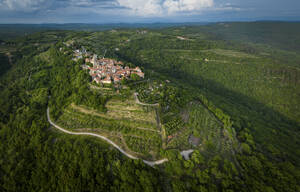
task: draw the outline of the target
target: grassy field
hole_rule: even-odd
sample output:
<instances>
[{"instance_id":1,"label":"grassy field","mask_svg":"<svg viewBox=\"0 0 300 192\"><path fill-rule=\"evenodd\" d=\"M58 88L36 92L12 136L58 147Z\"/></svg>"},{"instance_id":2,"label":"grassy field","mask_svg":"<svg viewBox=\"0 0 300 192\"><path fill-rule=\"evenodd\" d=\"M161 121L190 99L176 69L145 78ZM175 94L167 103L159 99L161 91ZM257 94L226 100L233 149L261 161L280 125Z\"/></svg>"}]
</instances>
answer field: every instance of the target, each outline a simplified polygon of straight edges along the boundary
<instances>
[{"instance_id":1,"label":"grassy field","mask_svg":"<svg viewBox=\"0 0 300 192\"><path fill-rule=\"evenodd\" d=\"M162 150L176 149L183 150L194 148L202 150L208 155L213 154L226 152L226 150L232 149L230 145L226 148L227 143L222 123L207 109L201 104L196 102L190 103L184 108L180 114L169 112L164 114L160 114L161 121L161 125L157 125L156 109L153 107L143 106L136 104L132 94L127 100L123 100L114 98L108 101L106 105L107 109L106 113L93 110L85 106L80 106L73 104L69 105L57 121L58 124L67 129L75 131L84 131L97 133L107 137L115 142L128 152L137 156L150 160L154 160L160 157L159 152ZM197 146L192 146L189 142L190 135L200 138L200 144ZM160 126L162 126L163 134L160 129Z\"/></svg>"},{"instance_id":2,"label":"grassy field","mask_svg":"<svg viewBox=\"0 0 300 192\"><path fill-rule=\"evenodd\" d=\"M126 119L130 120L130 119L135 122L144 122L147 124L152 125L147 127L149 128L156 129L156 116L154 108L146 106L141 106L135 103L134 99L132 98L131 98L124 102L119 101L121 100L115 100L113 99L108 102L106 106L108 109L107 115L113 118L119 119L120 117Z\"/></svg>"},{"instance_id":3,"label":"grassy field","mask_svg":"<svg viewBox=\"0 0 300 192\"><path fill-rule=\"evenodd\" d=\"M210 49L198 51L198 50L179 49L165 49L165 51L170 52L175 52L181 54L179 53L192 54L194 56L195 56L194 52L211 53L212 53L223 56L239 58L258 58L255 55L249 54L242 52L233 50L221 49Z\"/></svg>"},{"instance_id":4,"label":"grassy field","mask_svg":"<svg viewBox=\"0 0 300 192\"><path fill-rule=\"evenodd\" d=\"M58 124L67 129L74 131L81 131L97 133L107 137L115 142L128 152L137 156L145 158L150 160L159 158L159 151L161 147L161 136L160 131L157 125L156 118L155 108L146 106L141 106L135 103L133 96L124 101L115 98L110 100L106 105L107 109L106 114L89 108L85 106L78 106L74 104L69 105L66 109L64 109L62 114L57 121Z\"/></svg>"},{"instance_id":5,"label":"grassy field","mask_svg":"<svg viewBox=\"0 0 300 192\"><path fill-rule=\"evenodd\" d=\"M231 50L219 49L209 49L211 50L206 50L202 52L210 52L220 55L228 56L229 57L244 58L257 58L256 56L249 54L238 51Z\"/></svg>"},{"instance_id":6,"label":"grassy field","mask_svg":"<svg viewBox=\"0 0 300 192\"><path fill-rule=\"evenodd\" d=\"M115 94L114 90L111 89L113 88L104 87L100 87L100 85L98 85L95 83L93 84L89 84L90 89L96 92L98 92L102 94L102 95L106 95L110 96L108 95L113 95Z\"/></svg>"}]
</instances>

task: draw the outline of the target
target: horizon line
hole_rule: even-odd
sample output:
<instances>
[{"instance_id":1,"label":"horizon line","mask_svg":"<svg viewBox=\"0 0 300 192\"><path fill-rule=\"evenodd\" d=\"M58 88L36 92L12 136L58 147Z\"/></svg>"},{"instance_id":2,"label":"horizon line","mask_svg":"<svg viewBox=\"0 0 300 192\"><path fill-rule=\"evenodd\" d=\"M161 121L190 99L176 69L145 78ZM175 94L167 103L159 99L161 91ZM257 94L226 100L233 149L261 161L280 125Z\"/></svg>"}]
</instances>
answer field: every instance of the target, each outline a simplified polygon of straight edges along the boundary
<instances>
[{"instance_id":1,"label":"horizon line","mask_svg":"<svg viewBox=\"0 0 300 192\"><path fill-rule=\"evenodd\" d=\"M78 24L97 25L118 25L123 24L128 25L141 24L145 25L162 24L201 24L220 23L246 23L265 22L280 22L295 23L300 22L300 20L287 20L281 19L283 20L277 19L263 19L259 20L248 20L243 21L239 20L225 21L219 20L221 21L208 21L188 22L171 22L173 21L167 22L142 22L109 22L105 23L87 22L74 22L58 23L52 22L46 23L48 22L36 23L0 23L0 25L52 25L59 25Z\"/></svg>"}]
</instances>

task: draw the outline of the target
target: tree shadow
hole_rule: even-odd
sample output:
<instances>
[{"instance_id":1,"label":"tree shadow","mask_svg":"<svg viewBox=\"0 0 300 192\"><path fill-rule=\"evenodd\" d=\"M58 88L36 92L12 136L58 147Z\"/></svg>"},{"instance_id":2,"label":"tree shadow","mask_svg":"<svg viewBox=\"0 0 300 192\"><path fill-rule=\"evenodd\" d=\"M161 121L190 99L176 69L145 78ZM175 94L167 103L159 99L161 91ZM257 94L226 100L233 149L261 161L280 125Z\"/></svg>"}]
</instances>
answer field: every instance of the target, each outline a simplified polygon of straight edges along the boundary
<instances>
[{"instance_id":1,"label":"tree shadow","mask_svg":"<svg viewBox=\"0 0 300 192\"><path fill-rule=\"evenodd\" d=\"M260 102L248 96L224 87L222 84L202 77L184 73L177 70L176 73L170 73L170 70L161 70L160 68L159 73L167 77L171 77L175 82L190 90L195 94L200 93L206 96L209 101L213 103L216 107L221 108L226 114L230 115L234 123L233 127L235 128L238 133L246 128L250 129L256 143L260 144L257 149L262 150L271 157L281 161L290 160L296 165L300 166L299 135L300 127L299 123L291 119ZM159 70L154 68L152 69L157 71Z\"/></svg>"}]
</instances>

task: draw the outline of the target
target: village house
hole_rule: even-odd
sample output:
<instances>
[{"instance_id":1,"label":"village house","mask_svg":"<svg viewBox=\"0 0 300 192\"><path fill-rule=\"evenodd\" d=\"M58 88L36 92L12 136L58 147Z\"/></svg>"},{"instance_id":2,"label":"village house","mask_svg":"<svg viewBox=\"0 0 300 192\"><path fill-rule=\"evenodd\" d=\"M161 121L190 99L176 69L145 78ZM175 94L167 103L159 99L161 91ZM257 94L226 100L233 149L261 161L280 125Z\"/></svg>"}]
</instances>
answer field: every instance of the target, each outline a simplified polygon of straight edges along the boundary
<instances>
[{"instance_id":1,"label":"village house","mask_svg":"<svg viewBox=\"0 0 300 192\"><path fill-rule=\"evenodd\" d=\"M101 84L101 79L98 77L97 76L94 80L95 82L99 84L100 82Z\"/></svg>"},{"instance_id":2,"label":"village house","mask_svg":"<svg viewBox=\"0 0 300 192\"><path fill-rule=\"evenodd\" d=\"M103 83L106 84L111 84L112 83L111 78L111 76L109 75L107 76L106 77L106 78L100 81Z\"/></svg>"},{"instance_id":3,"label":"village house","mask_svg":"<svg viewBox=\"0 0 300 192\"><path fill-rule=\"evenodd\" d=\"M85 63L91 63L91 60L88 58L86 58L85 61Z\"/></svg>"},{"instance_id":4,"label":"village house","mask_svg":"<svg viewBox=\"0 0 300 192\"><path fill-rule=\"evenodd\" d=\"M73 59L79 60L76 58L83 58L83 55L89 55L85 59L85 65L81 65L83 69L88 69L93 81L99 84L101 83L104 84L118 83L124 78L129 79L131 74L137 74L139 77L144 78L144 74L140 68L139 67L131 68L127 66L124 67L124 63L120 61L117 61L113 59L105 58L98 59L98 56L95 54L91 55L93 54L87 53L87 52L83 46L81 50L75 50L74 53L75 58ZM92 63L93 67L88 66L87 63Z\"/></svg>"},{"instance_id":5,"label":"village house","mask_svg":"<svg viewBox=\"0 0 300 192\"><path fill-rule=\"evenodd\" d=\"M140 68L138 67L137 66L134 70L137 72L140 72L138 73L142 72Z\"/></svg>"},{"instance_id":6,"label":"village house","mask_svg":"<svg viewBox=\"0 0 300 192\"><path fill-rule=\"evenodd\" d=\"M114 79L114 83L116 83L120 82L121 79L119 77L115 76Z\"/></svg>"},{"instance_id":7,"label":"village house","mask_svg":"<svg viewBox=\"0 0 300 192\"><path fill-rule=\"evenodd\" d=\"M135 71L133 71L130 73L138 75L139 77L144 78L144 73Z\"/></svg>"},{"instance_id":8,"label":"village house","mask_svg":"<svg viewBox=\"0 0 300 192\"><path fill-rule=\"evenodd\" d=\"M90 52L89 54L86 49L83 47L80 49L76 49L74 52L74 56L73 60L76 61L80 60L78 59L83 59L83 57L88 57L90 56ZM87 58L86 60L86 64L88 62L92 62Z\"/></svg>"},{"instance_id":9,"label":"village house","mask_svg":"<svg viewBox=\"0 0 300 192\"><path fill-rule=\"evenodd\" d=\"M89 68L89 66L87 65L83 65L81 66L84 70L88 70Z\"/></svg>"}]
</instances>

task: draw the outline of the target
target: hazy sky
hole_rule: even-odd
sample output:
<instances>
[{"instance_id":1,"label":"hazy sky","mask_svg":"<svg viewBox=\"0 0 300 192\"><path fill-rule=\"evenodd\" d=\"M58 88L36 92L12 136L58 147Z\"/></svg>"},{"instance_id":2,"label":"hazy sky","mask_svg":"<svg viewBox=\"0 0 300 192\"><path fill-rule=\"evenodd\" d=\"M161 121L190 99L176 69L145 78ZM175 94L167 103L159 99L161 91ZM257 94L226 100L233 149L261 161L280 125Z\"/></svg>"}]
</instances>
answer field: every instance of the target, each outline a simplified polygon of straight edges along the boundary
<instances>
[{"instance_id":1,"label":"hazy sky","mask_svg":"<svg viewBox=\"0 0 300 192\"><path fill-rule=\"evenodd\" d=\"M134 22L195 22L218 21L273 20L300 20L300 0L0 0L0 23L105 23Z\"/></svg>"}]
</instances>

